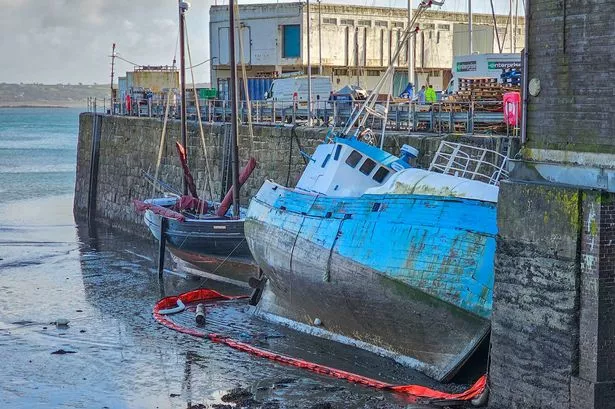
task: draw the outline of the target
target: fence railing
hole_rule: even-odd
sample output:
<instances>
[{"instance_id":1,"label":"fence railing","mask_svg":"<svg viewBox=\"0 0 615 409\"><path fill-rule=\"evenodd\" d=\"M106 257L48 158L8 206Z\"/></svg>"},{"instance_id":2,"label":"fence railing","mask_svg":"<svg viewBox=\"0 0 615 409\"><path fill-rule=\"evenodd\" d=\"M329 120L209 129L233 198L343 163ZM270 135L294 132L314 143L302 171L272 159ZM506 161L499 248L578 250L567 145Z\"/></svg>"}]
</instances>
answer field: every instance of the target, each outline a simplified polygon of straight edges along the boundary
<instances>
[{"instance_id":1,"label":"fence railing","mask_svg":"<svg viewBox=\"0 0 615 409\"><path fill-rule=\"evenodd\" d=\"M498 185L500 180L508 178L508 171L506 170L507 156L486 148L445 141L442 141L430 165L429 170L479 181L495 185Z\"/></svg>"},{"instance_id":2,"label":"fence railing","mask_svg":"<svg viewBox=\"0 0 615 409\"><path fill-rule=\"evenodd\" d=\"M419 131L442 134L454 133L477 134L497 134L516 135L516 130L505 123L501 101L450 102L443 101L428 105L422 105L414 103L390 103L386 119L374 117L367 121L366 126L376 130L412 131ZM306 124L308 115L307 101L241 101L238 105L238 116L241 123L247 123L249 117L254 124ZM88 98L88 111L119 115L162 118L165 114L167 99L157 95L151 98L134 98L129 102L116 100ZM353 110L363 102L339 100L331 101L318 100L313 102L313 115L316 125L327 125L343 126L349 119ZM199 99L202 122L229 122L231 115L231 106L228 100ZM169 116L176 119L180 117L179 99L173 98L169 105ZM197 120L196 104L194 100L188 100L186 110L189 120ZM384 102L380 110L386 109Z\"/></svg>"}]
</instances>

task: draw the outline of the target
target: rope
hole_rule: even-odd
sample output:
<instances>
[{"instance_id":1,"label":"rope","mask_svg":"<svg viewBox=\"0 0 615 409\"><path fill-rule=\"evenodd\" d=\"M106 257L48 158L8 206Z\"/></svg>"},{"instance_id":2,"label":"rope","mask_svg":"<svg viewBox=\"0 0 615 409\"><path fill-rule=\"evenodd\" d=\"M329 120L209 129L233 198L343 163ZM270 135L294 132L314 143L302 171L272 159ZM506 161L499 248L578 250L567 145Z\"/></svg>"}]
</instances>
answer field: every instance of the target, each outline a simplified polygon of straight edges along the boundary
<instances>
[{"instance_id":1,"label":"rope","mask_svg":"<svg viewBox=\"0 0 615 409\"><path fill-rule=\"evenodd\" d=\"M242 79L244 88L244 92L245 100L247 107L247 118L248 128L250 140L250 148L248 156L252 156L253 148L253 143L254 135L252 121L252 113L249 93L247 81L247 77L244 59L243 42L243 38L241 34L241 30L239 8L238 2L235 2L235 12L237 24L239 28L239 35L240 61L242 73Z\"/></svg>"},{"instance_id":2,"label":"rope","mask_svg":"<svg viewBox=\"0 0 615 409\"><path fill-rule=\"evenodd\" d=\"M455 394L448 393L436 390L419 385L394 385L364 376L270 351L215 333L207 333L180 325L174 322L168 317L160 313L161 310L176 306L179 299L185 304L207 301L224 301L248 298L247 296L228 296L209 289L198 289L176 296L172 296L161 299L153 308L153 317L159 323L173 330L199 338L208 339L213 342L222 344L234 349L291 366L308 370L315 373L333 377L376 389L390 391L414 397L437 401L446 400L447 403L469 401L481 395L486 388L487 380L487 375L481 376L470 388L463 392Z\"/></svg>"},{"instance_id":3,"label":"rope","mask_svg":"<svg viewBox=\"0 0 615 409\"><path fill-rule=\"evenodd\" d=\"M204 154L206 169L207 176L206 177L206 188L209 188L210 199L214 201L213 188L213 182L211 179L211 173L209 163L208 153L206 145L202 122L201 113L198 95L196 89L191 57L190 47L188 37L187 23L185 23L185 29L186 45L190 67L190 71L191 75L193 92L195 99L195 103L200 133L201 144L202 144Z\"/></svg>"},{"instance_id":4,"label":"rope","mask_svg":"<svg viewBox=\"0 0 615 409\"><path fill-rule=\"evenodd\" d=\"M158 180L158 176L161 163L163 150L165 142L166 129L167 125L171 94L172 91L169 89L167 96L163 126L159 148L156 166L155 173L152 185L152 197L155 197L156 189L156 185Z\"/></svg>"}]
</instances>

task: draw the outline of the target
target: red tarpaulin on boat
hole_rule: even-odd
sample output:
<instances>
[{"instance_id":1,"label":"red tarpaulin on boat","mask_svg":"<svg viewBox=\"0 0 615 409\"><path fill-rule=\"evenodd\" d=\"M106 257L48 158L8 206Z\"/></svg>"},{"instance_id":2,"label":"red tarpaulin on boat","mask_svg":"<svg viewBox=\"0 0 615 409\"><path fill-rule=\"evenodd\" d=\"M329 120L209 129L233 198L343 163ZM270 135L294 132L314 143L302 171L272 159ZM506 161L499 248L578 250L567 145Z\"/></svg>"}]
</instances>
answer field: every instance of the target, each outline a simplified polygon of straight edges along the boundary
<instances>
[{"instance_id":1,"label":"red tarpaulin on boat","mask_svg":"<svg viewBox=\"0 0 615 409\"><path fill-rule=\"evenodd\" d=\"M221 217L225 215L230 207L232 203L233 197L233 185L225 196L220 205L216 213L216 215ZM246 166L241 173L239 177L239 188L243 185L249 177L255 168L256 164L256 160L251 157Z\"/></svg>"},{"instance_id":2,"label":"red tarpaulin on boat","mask_svg":"<svg viewBox=\"0 0 615 409\"><path fill-rule=\"evenodd\" d=\"M185 181L187 186L190 193L193 197L198 198L198 196L195 183L188 166L187 160L187 156L185 148L181 144L180 142L176 142L176 146L180 161L184 174Z\"/></svg>"},{"instance_id":3,"label":"red tarpaulin on boat","mask_svg":"<svg viewBox=\"0 0 615 409\"><path fill-rule=\"evenodd\" d=\"M177 331L197 337L209 339L213 342L220 343L241 351L289 365L309 370L319 374L326 375L382 390L387 390L419 398L423 398L434 401L442 400L449 401L469 401L475 399L485 391L487 384L487 376L483 375L468 389L461 393L450 393L439 391L420 385L394 385L349 372L276 353L214 333L208 334L193 328L189 328L174 322L165 315L161 314L161 310L177 307L177 301L181 300L184 304L195 303L204 301L227 300L246 298L246 296L228 296L209 289L198 289L176 296L172 296L161 299L153 308L154 319L161 324Z\"/></svg>"},{"instance_id":4,"label":"red tarpaulin on boat","mask_svg":"<svg viewBox=\"0 0 615 409\"><path fill-rule=\"evenodd\" d=\"M154 213L162 216L166 218L173 219L181 222L185 222L185 217L180 213L164 207L148 203L134 199L133 203L135 207L138 212L143 212L147 210L151 210Z\"/></svg>"},{"instance_id":5,"label":"red tarpaulin on boat","mask_svg":"<svg viewBox=\"0 0 615 409\"><path fill-rule=\"evenodd\" d=\"M208 205L207 202L201 200L195 197L189 196L182 196L174 206L174 210L178 211L187 210L191 210L199 214L207 213L208 209Z\"/></svg>"}]
</instances>

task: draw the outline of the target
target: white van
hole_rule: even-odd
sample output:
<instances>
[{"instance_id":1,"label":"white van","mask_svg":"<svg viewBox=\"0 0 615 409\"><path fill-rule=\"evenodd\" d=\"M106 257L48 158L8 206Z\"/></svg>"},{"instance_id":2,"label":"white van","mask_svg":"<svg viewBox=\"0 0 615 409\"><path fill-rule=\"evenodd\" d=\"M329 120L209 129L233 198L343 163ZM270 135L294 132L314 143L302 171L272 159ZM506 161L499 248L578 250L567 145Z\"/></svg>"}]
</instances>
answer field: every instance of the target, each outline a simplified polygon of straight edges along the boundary
<instances>
[{"instance_id":1,"label":"white van","mask_svg":"<svg viewBox=\"0 0 615 409\"><path fill-rule=\"evenodd\" d=\"M299 76L295 77L274 79L265 98L268 101L276 101L276 108L291 108L295 99L297 100L300 108L306 108L308 99L308 76ZM332 86L330 78L326 76L311 76L312 90L312 100L315 108L317 101L327 101L332 90Z\"/></svg>"}]
</instances>

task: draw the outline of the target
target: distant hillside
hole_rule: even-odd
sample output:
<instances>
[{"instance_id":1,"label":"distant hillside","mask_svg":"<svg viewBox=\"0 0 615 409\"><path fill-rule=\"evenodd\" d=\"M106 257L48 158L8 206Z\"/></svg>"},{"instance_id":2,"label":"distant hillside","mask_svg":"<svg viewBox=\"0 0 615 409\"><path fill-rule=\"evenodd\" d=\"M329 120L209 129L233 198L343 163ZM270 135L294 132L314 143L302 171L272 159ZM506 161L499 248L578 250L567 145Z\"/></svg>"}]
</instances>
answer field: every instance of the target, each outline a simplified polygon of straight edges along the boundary
<instances>
[{"instance_id":1,"label":"distant hillside","mask_svg":"<svg viewBox=\"0 0 615 409\"><path fill-rule=\"evenodd\" d=\"M109 85L70 85L58 84L54 85L42 84L14 84L0 83L0 106L42 106L85 107L87 103L87 98L90 97L101 99L105 98L109 99L110 92Z\"/></svg>"}]
</instances>

